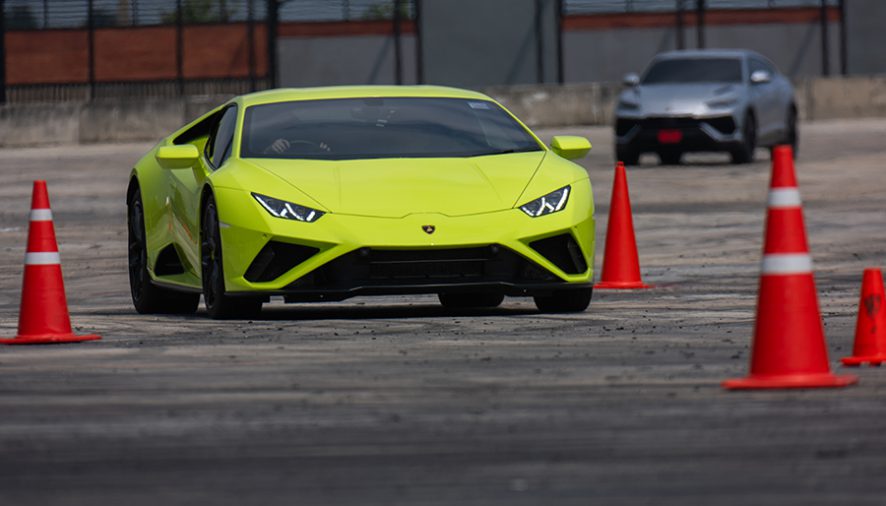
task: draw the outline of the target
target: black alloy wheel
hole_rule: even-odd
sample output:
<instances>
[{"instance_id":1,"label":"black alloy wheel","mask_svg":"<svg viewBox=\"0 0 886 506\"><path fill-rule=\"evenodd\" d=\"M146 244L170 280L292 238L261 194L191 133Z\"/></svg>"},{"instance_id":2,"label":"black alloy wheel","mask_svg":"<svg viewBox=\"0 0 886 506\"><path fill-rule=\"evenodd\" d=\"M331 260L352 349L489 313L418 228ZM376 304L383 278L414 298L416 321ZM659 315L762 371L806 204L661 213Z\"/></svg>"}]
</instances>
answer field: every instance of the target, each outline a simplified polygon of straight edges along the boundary
<instances>
[{"instance_id":1,"label":"black alloy wheel","mask_svg":"<svg viewBox=\"0 0 886 506\"><path fill-rule=\"evenodd\" d=\"M757 127L755 117L749 112L745 118L743 129L743 140L741 146L731 152L732 163L737 164L742 164L753 163L755 154L757 139Z\"/></svg>"},{"instance_id":2,"label":"black alloy wheel","mask_svg":"<svg viewBox=\"0 0 886 506\"><path fill-rule=\"evenodd\" d=\"M136 311L141 314L193 314L197 309L199 302L199 294L175 291L160 287L153 284L148 270L148 260L143 205L139 188L137 186L130 194L127 207L128 227L128 266L131 296Z\"/></svg>"},{"instance_id":3,"label":"black alloy wheel","mask_svg":"<svg viewBox=\"0 0 886 506\"><path fill-rule=\"evenodd\" d=\"M584 288L582 289L560 290L549 296L539 296L533 297L538 310L544 313L565 313L584 312L588 307L592 297L592 288Z\"/></svg>"},{"instance_id":4,"label":"black alloy wheel","mask_svg":"<svg viewBox=\"0 0 886 506\"><path fill-rule=\"evenodd\" d=\"M492 308L497 307L504 301L504 295L499 293L439 293L438 297L442 305L447 308L457 309L470 308Z\"/></svg>"},{"instance_id":5,"label":"black alloy wheel","mask_svg":"<svg viewBox=\"0 0 886 506\"><path fill-rule=\"evenodd\" d=\"M794 158L798 157L798 124L797 111L792 107L788 113L787 124L787 131L785 143L791 146L792 148Z\"/></svg>"},{"instance_id":6,"label":"black alloy wheel","mask_svg":"<svg viewBox=\"0 0 886 506\"><path fill-rule=\"evenodd\" d=\"M221 241L218 216L215 202L213 197L209 196L204 207L201 224L201 260L204 303L208 314L214 319L233 319L254 317L260 313L263 299L251 297L234 297L226 295L223 266Z\"/></svg>"}]
</instances>

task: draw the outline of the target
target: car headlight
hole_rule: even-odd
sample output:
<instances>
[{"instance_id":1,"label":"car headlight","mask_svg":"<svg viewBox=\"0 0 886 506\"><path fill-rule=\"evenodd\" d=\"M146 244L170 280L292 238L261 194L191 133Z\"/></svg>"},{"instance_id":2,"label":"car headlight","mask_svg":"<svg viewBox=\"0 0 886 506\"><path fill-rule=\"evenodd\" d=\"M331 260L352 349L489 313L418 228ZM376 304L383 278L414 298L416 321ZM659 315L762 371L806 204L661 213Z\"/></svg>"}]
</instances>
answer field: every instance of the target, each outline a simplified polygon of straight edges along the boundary
<instances>
[{"instance_id":1,"label":"car headlight","mask_svg":"<svg viewBox=\"0 0 886 506\"><path fill-rule=\"evenodd\" d=\"M640 106L639 103L625 100L620 100L618 104L618 108L626 110L638 110Z\"/></svg>"},{"instance_id":2,"label":"car headlight","mask_svg":"<svg viewBox=\"0 0 886 506\"><path fill-rule=\"evenodd\" d=\"M520 206L521 210L531 217L539 217L559 211L565 208L570 191L570 186L566 186L530 202Z\"/></svg>"},{"instance_id":3,"label":"car headlight","mask_svg":"<svg viewBox=\"0 0 886 506\"><path fill-rule=\"evenodd\" d=\"M271 215L275 217L303 222L314 222L324 215L325 213L321 211L282 200L255 193L251 194Z\"/></svg>"},{"instance_id":4,"label":"car headlight","mask_svg":"<svg viewBox=\"0 0 886 506\"><path fill-rule=\"evenodd\" d=\"M718 109L727 108L735 106L738 102L738 98L730 98L708 102L707 106L712 109Z\"/></svg>"}]
</instances>

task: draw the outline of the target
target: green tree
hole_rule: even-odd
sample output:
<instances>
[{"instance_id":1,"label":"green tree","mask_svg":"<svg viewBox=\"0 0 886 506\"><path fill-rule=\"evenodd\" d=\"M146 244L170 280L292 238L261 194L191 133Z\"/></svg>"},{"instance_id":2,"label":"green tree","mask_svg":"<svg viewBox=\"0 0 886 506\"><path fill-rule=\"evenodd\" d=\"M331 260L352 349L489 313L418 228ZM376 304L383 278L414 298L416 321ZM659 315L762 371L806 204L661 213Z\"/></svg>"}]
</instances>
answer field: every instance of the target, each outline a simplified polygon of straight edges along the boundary
<instances>
[{"instance_id":1,"label":"green tree","mask_svg":"<svg viewBox=\"0 0 886 506\"><path fill-rule=\"evenodd\" d=\"M229 5L229 0L182 0L182 18L183 22L188 24L201 23L222 23L229 22L235 13L235 9ZM177 19L176 11L174 10L163 14L161 18L163 23L168 24L174 24Z\"/></svg>"},{"instance_id":2,"label":"green tree","mask_svg":"<svg viewBox=\"0 0 886 506\"><path fill-rule=\"evenodd\" d=\"M393 19L394 8L394 4L393 0L388 0L386 1L377 3L369 6L364 13L362 17L367 20L388 20ZM409 19L410 17L409 9L407 0L400 1L400 13L401 19Z\"/></svg>"},{"instance_id":3,"label":"green tree","mask_svg":"<svg viewBox=\"0 0 886 506\"><path fill-rule=\"evenodd\" d=\"M28 5L21 4L23 5L13 5L6 15L6 29L11 30L23 30L36 29L38 25L37 20Z\"/></svg>"}]
</instances>

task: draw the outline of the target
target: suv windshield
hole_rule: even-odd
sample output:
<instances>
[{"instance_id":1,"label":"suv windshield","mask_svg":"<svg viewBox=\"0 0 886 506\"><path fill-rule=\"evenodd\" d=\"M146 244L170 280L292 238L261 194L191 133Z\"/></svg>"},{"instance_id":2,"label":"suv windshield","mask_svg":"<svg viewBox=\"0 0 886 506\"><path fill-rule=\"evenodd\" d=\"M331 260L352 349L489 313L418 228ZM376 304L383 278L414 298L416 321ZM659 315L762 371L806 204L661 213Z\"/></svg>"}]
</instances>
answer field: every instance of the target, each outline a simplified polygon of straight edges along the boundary
<instances>
[{"instance_id":1,"label":"suv windshield","mask_svg":"<svg viewBox=\"0 0 886 506\"><path fill-rule=\"evenodd\" d=\"M734 58L694 58L690 59L666 59L655 62L647 71L641 84L702 83L714 82L737 83L742 81L741 60Z\"/></svg>"},{"instance_id":2,"label":"suv windshield","mask_svg":"<svg viewBox=\"0 0 886 506\"><path fill-rule=\"evenodd\" d=\"M246 109L241 148L241 158L268 158L336 160L408 157L465 157L542 150L538 142L518 123L499 106L489 101L446 98L355 98L284 102L252 106Z\"/></svg>"}]
</instances>

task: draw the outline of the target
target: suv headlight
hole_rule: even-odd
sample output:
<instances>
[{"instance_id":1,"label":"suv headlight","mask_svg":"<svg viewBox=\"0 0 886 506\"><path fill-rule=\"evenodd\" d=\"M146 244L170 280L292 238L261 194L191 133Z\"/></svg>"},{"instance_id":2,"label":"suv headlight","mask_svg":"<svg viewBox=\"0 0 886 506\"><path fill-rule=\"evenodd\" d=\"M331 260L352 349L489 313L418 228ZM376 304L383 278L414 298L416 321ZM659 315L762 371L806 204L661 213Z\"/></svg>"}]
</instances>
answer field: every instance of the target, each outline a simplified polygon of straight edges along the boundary
<instances>
[{"instance_id":1,"label":"suv headlight","mask_svg":"<svg viewBox=\"0 0 886 506\"><path fill-rule=\"evenodd\" d=\"M738 104L738 98L732 97L733 98L728 98L711 101L707 102L707 106L712 109L719 109L732 107Z\"/></svg>"},{"instance_id":2,"label":"suv headlight","mask_svg":"<svg viewBox=\"0 0 886 506\"><path fill-rule=\"evenodd\" d=\"M275 217L303 222L314 222L324 215L325 213L321 211L282 200L255 193L251 194L271 215Z\"/></svg>"},{"instance_id":3,"label":"suv headlight","mask_svg":"<svg viewBox=\"0 0 886 506\"><path fill-rule=\"evenodd\" d=\"M539 217L559 211L565 208L570 191L570 186L566 186L521 206L520 207L521 210L531 217Z\"/></svg>"}]
</instances>

